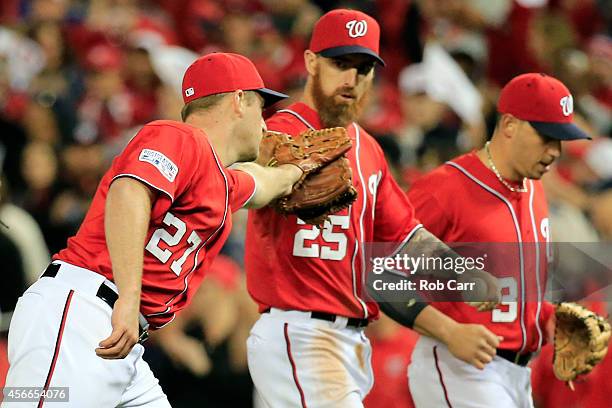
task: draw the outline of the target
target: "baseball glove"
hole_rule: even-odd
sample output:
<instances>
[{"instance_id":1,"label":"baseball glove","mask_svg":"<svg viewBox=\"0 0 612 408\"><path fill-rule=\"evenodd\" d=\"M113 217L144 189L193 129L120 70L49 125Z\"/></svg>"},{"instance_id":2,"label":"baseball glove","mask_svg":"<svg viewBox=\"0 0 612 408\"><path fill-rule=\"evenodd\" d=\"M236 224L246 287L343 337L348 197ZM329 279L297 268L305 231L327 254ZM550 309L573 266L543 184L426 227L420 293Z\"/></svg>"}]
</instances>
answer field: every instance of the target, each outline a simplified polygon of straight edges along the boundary
<instances>
[{"instance_id":1,"label":"baseball glove","mask_svg":"<svg viewBox=\"0 0 612 408\"><path fill-rule=\"evenodd\" d=\"M294 188L291 194L277 200L274 205L278 212L285 214L294 214L306 223L321 226L330 215L350 206L357 197L357 191L352 184L352 173L348 159L341 157L306 178L302 184Z\"/></svg>"},{"instance_id":2,"label":"baseball glove","mask_svg":"<svg viewBox=\"0 0 612 408\"><path fill-rule=\"evenodd\" d=\"M260 144L258 158L256 162L263 166L269 166L274 167L285 164L292 164L298 166L303 172L303 176L295 185L300 185L308 175L333 161L348 151L353 146L344 127L305 131L294 138L291 135L279 132L269 131L264 135Z\"/></svg>"},{"instance_id":3,"label":"baseball glove","mask_svg":"<svg viewBox=\"0 0 612 408\"><path fill-rule=\"evenodd\" d=\"M595 365L602 361L606 355L611 332L610 324L605 318L576 303L561 303L556 306L555 314L556 322L554 338L553 370L558 380L567 381L571 389L574 389L572 381L580 375L589 373Z\"/></svg>"},{"instance_id":4,"label":"baseball glove","mask_svg":"<svg viewBox=\"0 0 612 408\"><path fill-rule=\"evenodd\" d=\"M357 193L352 184L352 174L349 162L343 155L351 148L352 144L345 128L337 127L327 129L306 131L294 137L284 133L268 131L264 136L260 145L258 163L265 166L276 166L284 164L293 164L298 166L304 173L301 179L294 184L292 193L273 202L272 206L281 214L294 214L309 224L320 225L327 219L328 215L347 207L356 199Z\"/></svg>"}]
</instances>

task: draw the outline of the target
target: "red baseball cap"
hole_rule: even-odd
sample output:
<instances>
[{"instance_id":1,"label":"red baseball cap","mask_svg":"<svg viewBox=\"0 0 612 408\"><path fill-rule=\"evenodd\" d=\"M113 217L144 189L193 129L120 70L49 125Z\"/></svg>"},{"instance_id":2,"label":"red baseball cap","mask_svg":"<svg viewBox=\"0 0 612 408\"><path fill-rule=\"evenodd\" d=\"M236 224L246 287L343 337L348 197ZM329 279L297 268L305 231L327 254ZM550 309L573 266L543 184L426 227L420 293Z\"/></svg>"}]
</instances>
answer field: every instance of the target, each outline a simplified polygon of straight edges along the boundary
<instances>
[{"instance_id":1,"label":"red baseball cap","mask_svg":"<svg viewBox=\"0 0 612 408\"><path fill-rule=\"evenodd\" d=\"M362 12L356 10L342 9L337 9L324 14L316 23L313 30L309 47L312 52L318 53L325 57L335 57L352 53L365 54L371 56L384 66L385 64L379 55L380 27L376 20L370 16Z\"/></svg>"},{"instance_id":2,"label":"red baseball cap","mask_svg":"<svg viewBox=\"0 0 612 408\"><path fill-rule=\"evenodd\" d=\"M85 66L89 71L103 72L121 69L123 56L118 47L106 44L97 44L88 50L85 59Z\"/></svg>"},{"instance_id":3,"label":"red baseball cap","mask_svg":"<svg viewBox=\"0 0 612 408\"><path fill-rule=\"evenodd\" d=\"M212 53L200 57L187 68L182 81L182 92L184 103L186 104L196 99L211 95L236 91L238 89L246 91L251 90L256 91L265 99L264 107L268 107L278 101L288 97L288 95L265 88L264 83L254 64L247 58L239 54L227 53Z\"/></svg>"},{"instance_id":4,"label":"red baseball cap","mask_svg":"<svg viewBox=\"0 0 612 408\"><path fill-rule=\"evenodd\" d=\"M554 139L563 140L590 139L588 135L573 123L573 98L567 87L556 78L540 73L527 73L514 78L502 89L498 104L498 112L512 115L521 120L527 121L541 134Z\"/></svg>"}]
</instances>

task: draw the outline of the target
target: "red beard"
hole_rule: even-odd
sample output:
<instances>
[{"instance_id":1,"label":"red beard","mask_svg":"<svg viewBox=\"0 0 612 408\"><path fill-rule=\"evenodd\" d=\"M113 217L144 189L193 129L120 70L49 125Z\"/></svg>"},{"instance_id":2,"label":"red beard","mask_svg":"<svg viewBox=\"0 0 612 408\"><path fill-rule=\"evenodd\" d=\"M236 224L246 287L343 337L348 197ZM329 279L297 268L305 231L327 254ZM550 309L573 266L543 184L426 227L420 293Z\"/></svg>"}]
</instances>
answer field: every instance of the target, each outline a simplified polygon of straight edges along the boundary
<instances>
[{"instance_id":1,"label":"red beard","mask_svg":"<svg viewBox=\"0 0 612 408\"><path fill-rule=\"evenodd\" d=\"M335 96L344 94L355 95L354 89L346 87L338 89L331 95L326 95L323 90L319 72L316 72L313 77L312 97L320 118L323 128L336 127L345 127L352 122L357 120L361 114L366 103L366 99L369 89L366 90L360 98L344 103L339 103L335 100Z\"/></svg>"}]
</instances>

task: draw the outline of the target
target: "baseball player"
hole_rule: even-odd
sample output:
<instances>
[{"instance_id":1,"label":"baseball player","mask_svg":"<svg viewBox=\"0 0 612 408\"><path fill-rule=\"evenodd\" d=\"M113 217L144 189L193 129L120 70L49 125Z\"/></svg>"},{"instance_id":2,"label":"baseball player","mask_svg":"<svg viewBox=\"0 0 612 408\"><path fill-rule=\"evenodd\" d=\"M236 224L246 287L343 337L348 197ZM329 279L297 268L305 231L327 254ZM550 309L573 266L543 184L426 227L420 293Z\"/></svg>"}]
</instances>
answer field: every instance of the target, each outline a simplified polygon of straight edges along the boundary
<instances>
[{"instance_id":1,"label":"baseball player","mask_svg":"<svg viewBox=\"0 0 612 408\"><path fill-rule=\"evenodd\" d=\"M231 230L231 212L245 206L260 206L282 194L287 194L303 173L297 166L287 165L272 169L245 162L242 171L226 169L233 163L257 158L258 146L265 127L262 117L262 108L286 96L266 88L254 65L245 57L235 54L216 53L200 57L187 70L183 79L183 123L172 121L155 121L144 126L115 160L101 181L88 213L76 236L69 239L67 247L53 257L53 262L19 300L9 330L9 369L6 387L37 387L38 400L27 405L14 397L17 406L48 406L53 387L68 387L68 405L75 407L169 407L167 399L147 364L142 358L147 328L158 329L172 321L178 311L185 307L201 282L208 267L221 248Z\"/></svg>"},{"instance_id":2,"label":"baseball player","mask_svg":"<svg viewBox=\"0 0 612 408\"><path fill-rule=\"evenodd\" d=\"M409 252L415 242L429 242L432 250L444 245L424 229L414 217L412 206L389 172L383 153L374 139L353 121L358 117L372 83L375 64L385 64L378 54L380 27L373 18L359 11L338 9L323 15L315 25L309 47L304 56L308 77L302 101L277 112L266 123L270 130L296 135L306 130L341 126L346 128L353 143L352 149L347 153L358 198L350 207L330 216L321 228L307 224L295 216L280 217L271 207L250 212L247 229L245 262L249 292L258 304L261 316L252 329L247 343L249 369L259 397L258 405L269 407L363 407L362 400L371 388L373 380L370 362L371 348L363 330L370 320L378 318L379 309L375 302L366 302L364 287L366 265L364 243L374 241L396 243ZM478 358L476 344L487 340L497 345L497 338L482 327L457 325L434 308L416 305L399 311L396 318L406 325L426 328L429 334L443 340L464 359L470 362Z\"/></svg>"},{"instance_id":3,"label":"baseball player","mask_svg":"<svg viewBox=\"0 0 612 408\"><path fill-rule=\"evenodd\" d=\"M547 339L547 327L554 312L553 306L543 301L547 261L546 243L550 243L550 229L546 199L540 180L561 153L561 141L588 138L586 134L573 124L573 106L571 93L559 80L543 74L531 73L517 76L503 88L498 103L499 119L491 140L483 149L456 158L415 182L408 194L417 215L425 227L445 242L519 243L512 245L514 252L490 264L490 270L499 278L502 289L502 303L491 312L479 312L460 302L433 303L433 306L458 322L483 325L503 339L496 351L496 355L483 370L478 370L453 356L445 344L423 335L416 345L409 368L410 390L417 407L532 407L530 371L526 366L532 354L538 351ZM495 249L494 245L488 244L487 249Z\"/></svg>"}]
</instances>

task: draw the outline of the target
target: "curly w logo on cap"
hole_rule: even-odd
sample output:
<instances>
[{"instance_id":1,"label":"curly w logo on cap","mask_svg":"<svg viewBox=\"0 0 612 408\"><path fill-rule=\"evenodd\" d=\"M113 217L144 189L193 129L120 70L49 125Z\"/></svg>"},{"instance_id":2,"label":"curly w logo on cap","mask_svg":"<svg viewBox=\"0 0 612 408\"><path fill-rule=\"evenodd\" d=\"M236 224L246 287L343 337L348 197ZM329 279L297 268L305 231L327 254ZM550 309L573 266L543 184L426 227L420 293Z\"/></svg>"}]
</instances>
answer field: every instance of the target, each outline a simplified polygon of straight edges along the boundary
<instances>
[{"instance_id":1,"label":"curly w logo on cap","mask_svg":"<svg viewBox=\"0 0 612 408\"><path fill-rule=\"evenodd\" d=\"M541 134L554 139L562 140L591 139L588 135L573 123L573 98L568 89L563 83L554 77L539 73L527 73L514 78L502 89L498 103L498 112L509 114L523 121L527 121Z\"/></svg>"},{"instance_id":2,"label":"curly w logo on cap","mask_svg":"<svg viewBox=\"0 0 612 408\"><path fill-rule=\"evenodd\" d=\"M309 48L313 52L328 58L337 57L348 54L366 54L372 57L383 66L385 65L383 60L379 55L380 27L376 20L370 16L360 11L345 9L336 9L325 14L316 23L313 30Z\"/></svg>"},{"instance_id":3,"label":"curly w logo on cap","mask_svg":"<svg viewBox=\"0 0 612 408\"><path fill-rule=\"evenodd\" d=\"M364 20L356 21L358 20L350 20L346 25L347 30L350 37L353 38L362 37L366 35L367 31L367 22Z\"/></svg>"}]
</instances>

